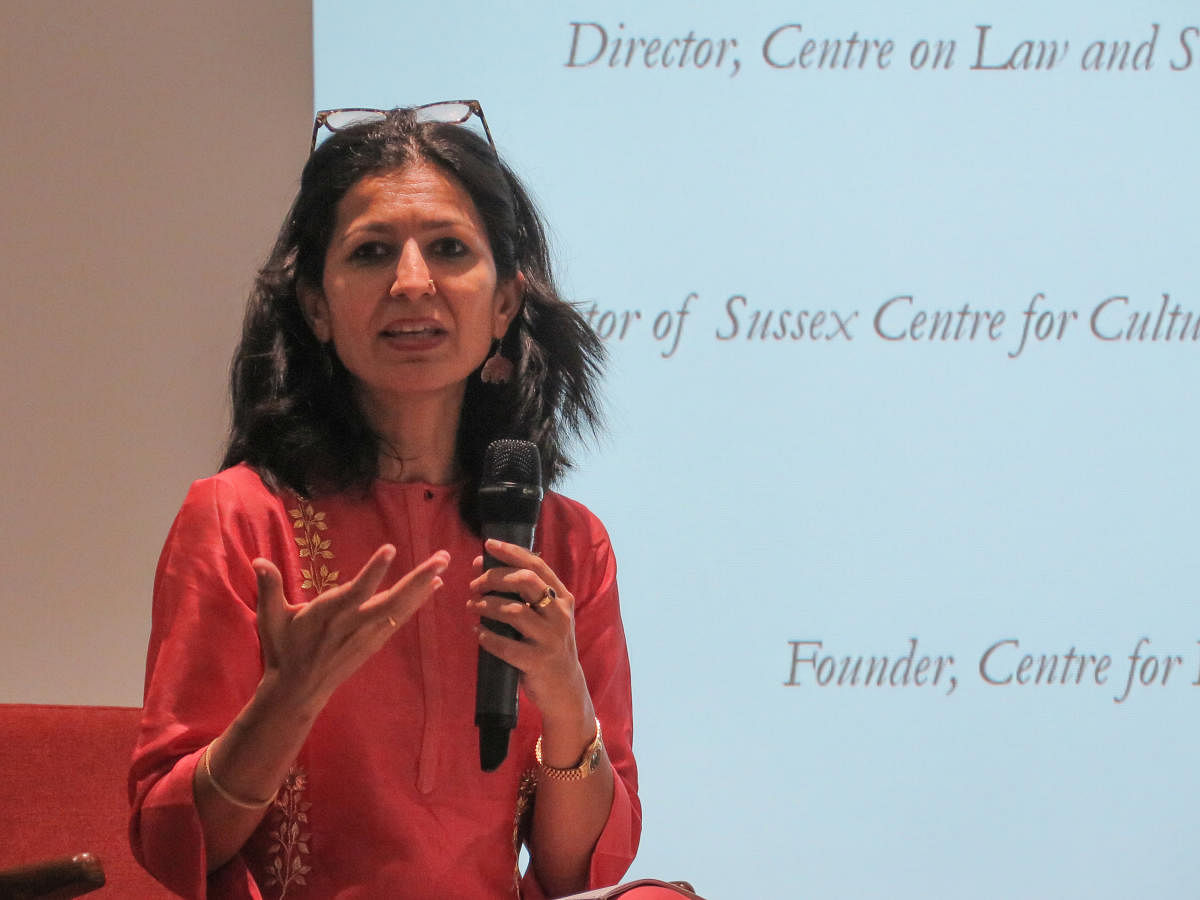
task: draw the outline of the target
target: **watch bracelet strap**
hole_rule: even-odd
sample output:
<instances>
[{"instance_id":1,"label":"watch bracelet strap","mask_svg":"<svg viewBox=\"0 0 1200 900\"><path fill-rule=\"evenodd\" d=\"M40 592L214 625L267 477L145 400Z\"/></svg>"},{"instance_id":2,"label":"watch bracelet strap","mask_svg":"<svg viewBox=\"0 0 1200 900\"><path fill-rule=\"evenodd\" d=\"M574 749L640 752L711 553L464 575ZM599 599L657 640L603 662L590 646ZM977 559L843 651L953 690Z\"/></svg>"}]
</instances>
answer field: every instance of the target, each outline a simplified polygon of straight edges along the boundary
<instances>
[{"instance_id":1,"label":"watch bracelet strap","mask_svg":"<svg viewBox=\"0 0 1200 900\"><path fill-rule=\"evenodd\" d=\"M539 736L535 746L535 759L542 774L551 780L562 781L575 781L582 780L588 777L598 768L599 752L603 745L600 721L596 716L595 721L596 732L594 737L584 750L579 762L574 766L566 768L560 768L549 766L543 761L542 750L543 737Z\"/></svg>"}]
</instances>

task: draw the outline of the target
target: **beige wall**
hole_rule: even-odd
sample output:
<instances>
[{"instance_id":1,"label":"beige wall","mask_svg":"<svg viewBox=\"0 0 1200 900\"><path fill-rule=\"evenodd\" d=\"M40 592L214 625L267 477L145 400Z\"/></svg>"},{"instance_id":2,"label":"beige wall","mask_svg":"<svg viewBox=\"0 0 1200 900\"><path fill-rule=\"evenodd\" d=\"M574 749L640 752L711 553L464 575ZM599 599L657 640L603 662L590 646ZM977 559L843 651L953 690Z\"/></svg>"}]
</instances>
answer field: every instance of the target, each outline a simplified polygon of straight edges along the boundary
<instances>
[{"instance_id":1,"label":"beige wall","mask_svg":"<svg viewBox=\"0 0 1200 900\"><path fill-rule=\"evenodd\" d=\"M311 4L294 0L160 0L95 2L6 0L0 39L0 250L4 353L0 359L0 519L3 523L0 578L0 701L139 705L153 569L163 538L190 480L215 470L227 421L226 374L248 285L282 218L306 154L312 106Z\"/></svg>"}]
</instances>

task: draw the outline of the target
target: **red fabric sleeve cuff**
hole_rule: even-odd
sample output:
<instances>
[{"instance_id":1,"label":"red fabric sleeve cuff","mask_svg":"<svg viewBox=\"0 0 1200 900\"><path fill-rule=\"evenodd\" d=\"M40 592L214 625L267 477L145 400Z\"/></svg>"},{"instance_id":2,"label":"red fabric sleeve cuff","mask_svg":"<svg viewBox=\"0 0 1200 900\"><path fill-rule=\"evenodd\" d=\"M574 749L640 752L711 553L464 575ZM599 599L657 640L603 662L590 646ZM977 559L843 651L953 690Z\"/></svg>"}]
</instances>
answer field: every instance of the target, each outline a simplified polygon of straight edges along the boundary
<instances>
[{"instance_id":1,"label":"red fabric sleeve cuff","mask_svg":"<svg viewBox=\"0 0 1200 900\"><path fill-rule=\"evenodd\" d=\"M239 900L261 900L261 896L247 867L239 855L209 877L207 873L206 853L203 832L194 801L193 780L205 748L201 748L181 758L148 792L141 804L134 826L133 843L135 854L147 870L172 891L186 900L205 900L211 891L214 896Z\"/></svg>"}]
</instances>

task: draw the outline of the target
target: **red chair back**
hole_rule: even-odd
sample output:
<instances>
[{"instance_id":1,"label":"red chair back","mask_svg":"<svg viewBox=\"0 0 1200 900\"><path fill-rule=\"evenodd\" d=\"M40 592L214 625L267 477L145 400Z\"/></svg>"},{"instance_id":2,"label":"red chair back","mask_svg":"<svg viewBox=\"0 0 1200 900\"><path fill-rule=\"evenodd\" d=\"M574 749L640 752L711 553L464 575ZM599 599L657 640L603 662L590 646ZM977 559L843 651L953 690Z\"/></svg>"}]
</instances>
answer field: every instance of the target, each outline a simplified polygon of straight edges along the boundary
<instances>
[{"instance_id":1,"label":"red chair back","mask_svg":"<svg viewBox=\"0 0 1200 900\"><path fill-rule=\"evenodd\" d=\"M128 844L128 807L126 777L140 717L139 708L119 707L0 704L0 870L87 851L101 860L107 885L88 897L132 898L136 900L171 897L134 860Z\"/></svg>"}]
</instances>

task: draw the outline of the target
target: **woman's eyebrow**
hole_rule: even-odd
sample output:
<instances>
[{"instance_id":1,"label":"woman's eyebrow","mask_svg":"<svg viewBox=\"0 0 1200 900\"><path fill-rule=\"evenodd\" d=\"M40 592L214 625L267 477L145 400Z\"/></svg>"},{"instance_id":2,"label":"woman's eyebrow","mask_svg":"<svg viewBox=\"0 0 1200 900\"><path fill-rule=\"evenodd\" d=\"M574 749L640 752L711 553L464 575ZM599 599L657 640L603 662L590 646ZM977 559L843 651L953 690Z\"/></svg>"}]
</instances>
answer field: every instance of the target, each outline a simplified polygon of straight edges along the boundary
<instances>
[{"instance_id":1,"label":"woman's eyebrow","mask_svg":"<svg viewBox=\"0 0 1200 900\"><path fill-rule=\"evenodd\" d=\"M385 220L373 220L360 223L351 223L342 234L351 235L365 232L372 233L391 233L395 225ZM419 227L430 230L451 227L462 227L468 220L458 217L446 217L422 220L418 223Z\"/></svg>"}]
</instances>

